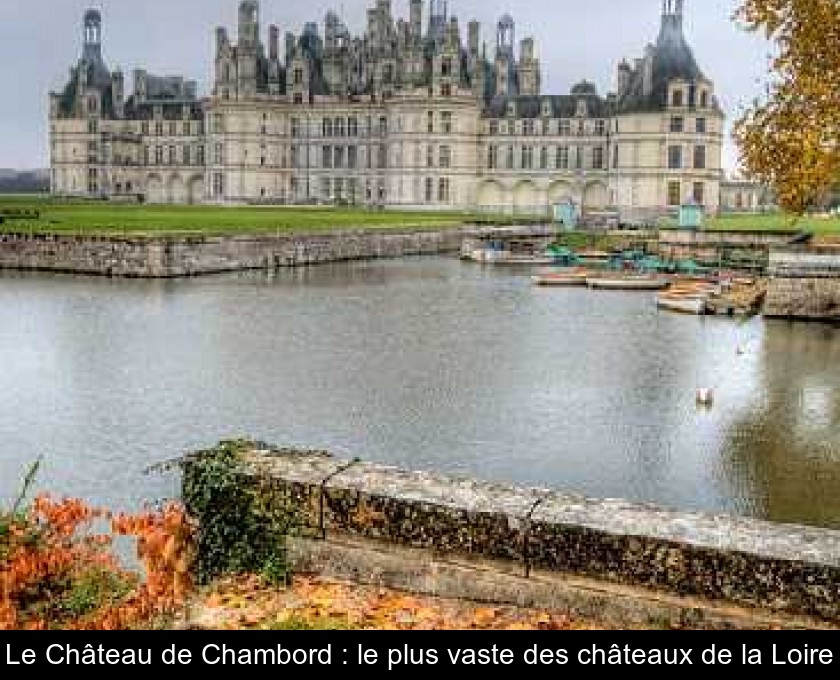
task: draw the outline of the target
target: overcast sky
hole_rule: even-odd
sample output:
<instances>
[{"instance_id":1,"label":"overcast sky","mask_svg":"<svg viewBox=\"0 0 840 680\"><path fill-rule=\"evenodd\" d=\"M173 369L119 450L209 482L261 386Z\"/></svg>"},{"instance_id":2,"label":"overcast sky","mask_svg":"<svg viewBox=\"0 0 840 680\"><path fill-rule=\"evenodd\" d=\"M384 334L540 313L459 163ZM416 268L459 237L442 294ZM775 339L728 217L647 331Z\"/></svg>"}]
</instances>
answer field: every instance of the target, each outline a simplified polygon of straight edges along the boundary
<instances>
[{"instance_id":1,"label":"overcast sky","mask_svg":"<svg viewBox=\"0 0 840 680\"><path fill-rule=\"evenodd\" d=\"M111 69L119 66L127 73L139 65L159 74L177 73L198 80L204 93L211 77L214 27L220 24L235 28L238 0L0 0L0 167L33 168L48 165L46 128L48 111L47 93L64 86L69 68L78 59L81 47L81 20L85 9L93 5L103 11L104 56ZM462 21L462 37L466 39L466 22L474 17L482 22L482 38L492 45L494 24L503 13L511 12L517 22L517 39L533 35L542 61L545 93L563 93L583 78L594 81L603 92L613 85L615 65L623 57L640 57L645 45L657 37L662 0L449 0L450 11ZM715 81L723 106L731 118L759 92L765 75L768 47L764 41L737 28L730 19L738 0L686 0L686 32L702 70ZM328 9L339 11L354 33L362 31L366 9L374 0L309 0L305 2L261 0L263 31L269 22L298 33L305 20L321 20ZM393 0L394 16L407 18L409 0ZM725 158L728 169L735 166L736 151L730 144Z\"/></svg>"}]
</instances>

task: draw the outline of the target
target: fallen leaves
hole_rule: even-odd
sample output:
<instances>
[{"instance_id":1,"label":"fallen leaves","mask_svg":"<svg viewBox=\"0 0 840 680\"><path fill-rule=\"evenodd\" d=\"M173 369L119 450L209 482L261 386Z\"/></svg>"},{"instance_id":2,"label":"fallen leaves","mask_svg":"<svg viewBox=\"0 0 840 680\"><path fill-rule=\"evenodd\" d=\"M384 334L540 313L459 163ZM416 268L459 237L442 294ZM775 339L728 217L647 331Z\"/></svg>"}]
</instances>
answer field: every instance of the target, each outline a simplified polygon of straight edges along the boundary
<instances>
[{"instance_id":1,"label":"fallen leaves","mask_svg":"<svg viewBox=\"0 0 840 680\"><path fill-rule=\"evenodd\" d=\"M463 601L410 595L393 590L329 581L314 577L298 577L290 587L282 589L263 585L253 577L227 579L217 584L194 601L191 607L190 626L208 629L301 629L422 630L563 630L598 627L564 614L507 607L489 607Z\"/></svg>"}]
</instances>

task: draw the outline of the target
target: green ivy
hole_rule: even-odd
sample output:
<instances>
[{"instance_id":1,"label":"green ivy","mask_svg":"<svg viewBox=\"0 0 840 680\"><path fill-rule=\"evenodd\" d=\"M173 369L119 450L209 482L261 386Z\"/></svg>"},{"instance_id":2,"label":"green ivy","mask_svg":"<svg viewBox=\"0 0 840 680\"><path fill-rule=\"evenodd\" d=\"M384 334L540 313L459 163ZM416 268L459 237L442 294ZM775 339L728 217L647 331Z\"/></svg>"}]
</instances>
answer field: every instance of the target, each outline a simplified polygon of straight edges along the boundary
<instances>
[{"instance_id":1,"label":"green ivy","mask_svg":"<svg viewBox=\"0 0 840 680\"><path fill-rule=\"evenodd\" d=\"M282 583L287 581L289 574L286 539L296 525L294 513L287 504L279 504L258 494L254 484L247 484L238 464L240 455L253 445L247 442L230 441L221 443L218 447L191 455L181 463L183 471L183 499L187 510L198 522L196 572L199 583L204 584L226 574L260 574L271 582Z\"/></svg>"}]
</instances>

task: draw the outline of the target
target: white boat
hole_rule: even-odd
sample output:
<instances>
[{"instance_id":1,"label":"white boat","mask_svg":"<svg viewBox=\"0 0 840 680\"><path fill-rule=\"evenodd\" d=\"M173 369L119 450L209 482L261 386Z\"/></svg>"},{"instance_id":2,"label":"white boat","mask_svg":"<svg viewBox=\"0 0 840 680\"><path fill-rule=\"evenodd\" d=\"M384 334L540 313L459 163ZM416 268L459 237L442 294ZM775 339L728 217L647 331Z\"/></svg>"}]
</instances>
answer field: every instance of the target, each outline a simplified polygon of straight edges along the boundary
<instances>
[{"instance_id":1,"label":"white boat","mask_svg":"<svg viewBox=\"0 0 840 680\"><path fill-rule=\"evenodd\" d=\"M643 291L648 291L663 290L669 285L667 280L655 277L645 276L624 276L622 277L591 277L587 279L587 284L590 288L608 290Z\"/></svg>"},{"instance_id":2,"label":"white boat","mask_svg":"<svg viewBox=\"0 0 840 680\"><path fill-rule=\"evenodd\" d=\"M533 281L535 285L544 286L555 286L559 287L564 286L587 286L587 275L584 273L577 273L571 272L569 273L546 273L533 277Z\"/></svg>"},{"instance_id":3,"label":"white boat","mask_svg":"<svg viewBox=\"0 0 840 680\"><path fill-rule=\"evenodd\" d=\"M657 306L662 309L685 314L700 315L704 314L706 310L706 298L702 296L674 295L662 294L657 297Z\"/></svg>"}]
</instances>

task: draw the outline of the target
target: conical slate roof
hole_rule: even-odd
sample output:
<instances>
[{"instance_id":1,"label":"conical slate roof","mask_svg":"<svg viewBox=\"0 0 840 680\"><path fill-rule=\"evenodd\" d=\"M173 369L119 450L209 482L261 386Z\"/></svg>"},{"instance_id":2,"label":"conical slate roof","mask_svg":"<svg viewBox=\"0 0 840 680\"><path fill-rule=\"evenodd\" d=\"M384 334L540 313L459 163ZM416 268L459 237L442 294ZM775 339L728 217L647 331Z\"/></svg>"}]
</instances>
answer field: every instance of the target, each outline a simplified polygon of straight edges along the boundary
<instances>
[{"instance_id":1,"label":"conical slate roof","mask_svg":"<svg viewBox=\"0 0 840 680\"><path fill-rule=\"evenodd\" d=\"M660 111L667 107L668 84L676 79L692 83L706 80L684 35L682 14L665 14L662 19L662 25L656 44L651 47L647 55L633 73L628 89L618 101L618 110L622 113ZM688 102L691 107L695 102Z\"/></svg>"}]
</instances>

